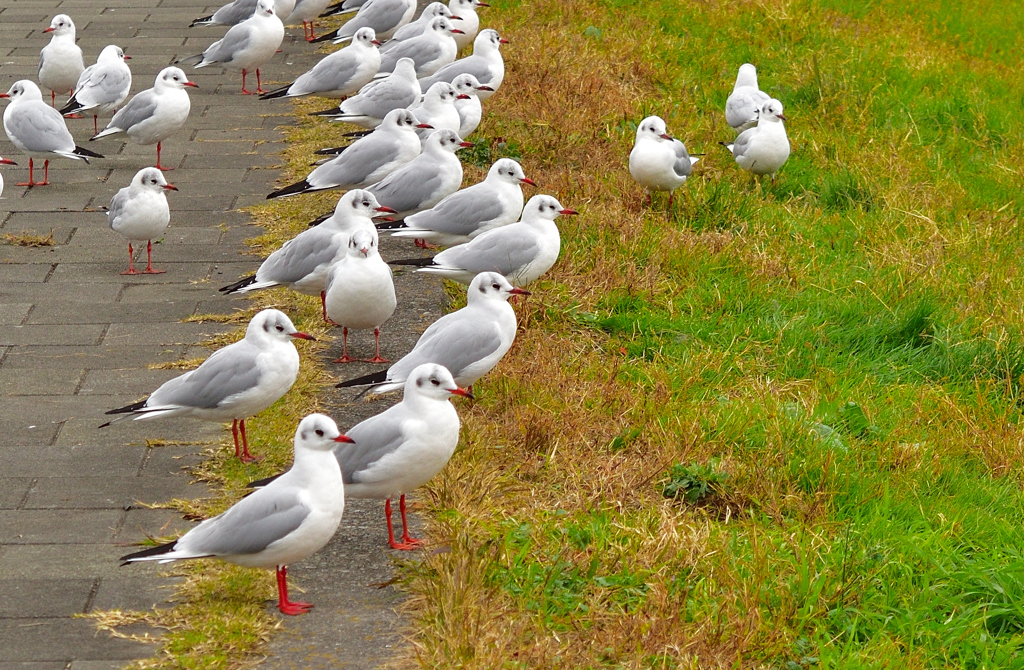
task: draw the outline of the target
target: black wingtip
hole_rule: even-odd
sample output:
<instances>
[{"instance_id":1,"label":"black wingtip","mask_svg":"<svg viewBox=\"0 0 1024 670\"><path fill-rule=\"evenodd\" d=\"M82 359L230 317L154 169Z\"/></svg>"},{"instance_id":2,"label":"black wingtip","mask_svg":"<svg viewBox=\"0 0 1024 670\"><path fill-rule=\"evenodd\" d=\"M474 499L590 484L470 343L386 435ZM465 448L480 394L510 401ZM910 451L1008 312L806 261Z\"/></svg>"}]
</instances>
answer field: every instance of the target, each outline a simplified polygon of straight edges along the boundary
<instances>
[{"instance_id":1,"label":"black wingtip","mask_svg":"<svg viewBox=\"0 0 1024 670\"><path fill-rule=\"evenodd\" d=\"M336 388L346 388L360 386L374 385L383 383L387 381L387 370L383 370L360 377L345 381L336 384Z\"/></svg>"},{"instance_id":2,"label":"black wingtip","mask_svg":"<svg viewBox=\"0 0 1024 670\"><path fill-rule=\"evenodd\" d=\"M336 107L329 109L310 113L309 116L339 116L341 113L338 107Z\"/></svg>"},{"instance_id":3,"label":"black wingtip","mask_svg":"<svg viewBox=\"0 0 1024 670\"><path fill-rule=\"evenodd\" d=\"M423 258L402 259L387 261L388 265L397 265L421 267L426 267L432 265L434 261L433 257L427 257Z\"/></svg>"},{"instance_id":4,"label":"black wingtip","mask_svg":"<svg viewBox=\"0 0 1024 670\"><path fill-rule=\"evenodd\" d=\"M267 199L271 199L304 193L313 190L318 190L320 189L315 189L304 179L303 181L297 182L277 191L270 193L267 197Z\"/></svg>"},{"instance_id":5,"label":"black wingtip","mask_svg":"<svg viewBox=\"0 0 1024 670\"><path fill-rule=\"evenodd\" d=\"M148 401L147 399L119 408L105 412L106 415L110 415L128 413L134 412L143 409Z\"/></svg>"},{"instance_id":6,"label":"black wingtip","mask_svg":"<svg viewBox=\"0 0 1024 670\"><path fill-rule=\"evenodd\" d=\"M122 561L122 566L127 565L134 559L160 555L172 552L177 540L164 544L147 548L143 550L122 556L118 560Z\"/></svg>"},{"instance_id":7,"label":"black wingtip","mask_svg":"<svg viewBox=\"0 0 1024 670\"><path fill-rule=\"evenodd\" d=\"M239 290L256 282L256 275L254 274L240 280L233 284L220 288L219 291L227 294L231 294Z\"/></svg>"},{"instance_id":8,"label":"black wingtip","mask_svg":"<svg viewBox=\"0 0 1024 670\"><path fill-rule=\"evenodd\" d=\"M76 146L73 153L86 159L86 163L88 163L88 158L105 158L105 156L101 154L94 152L79 146Z\"/></svg>"},{"instance_id":9,"label":"black wingtip","mask_svg":"<svg viewBox=\"0 0 1024 670\"><path fill-rule=\"evenodd\" d=\"M367 136L375 131L371 129L366 130L355 131L344 133L343 136L346 137L355 137L359 138Z\"/></svg>"},{"instance_id":10,"label":"black wingtip","mask_svg":"<svg viewBox=\"0 0 1024 670\"><path fill-rule=\"evenodd\" d=\"M404 220L396 221L392 220L390 221L384 221L375 223L375 228L378 230L394 230L408 227Z\"/></svg>"},{"instance_id":11,"label":"black wingtip","mask_svg":"<svg viewBox=\"0 0 1024 670\"><path fill-rule=\"evenodd\" d=\"M292 84L290 83L282 87L259 95L259 100L264 100L281 98L286 96Z\"/></svg>"},{"instance_id":12,"label":"black wingtip","mask_svg":"<svg viewBox=\"0 0 1024 670\"><path fill-rule=\"evenodd\" d=\"M197 18L198 19L193 20L189 26L190 28L199 25L207 25L207 23L213 19L213 15L209 15L209 16Z\"/></svg>"},{"instance_id":13,"label":"black wingtip","mask_svg":"<svg viewBox=\"0 0 1024 670\"><path fill-rule=\"evenodd\" d=\"M75 96L72 96L64 107L59 110L62 115L65 115L77 113L81 108Z\"/></svg>"},{"instance_id":14,"label":"black wingtip","mask_svg":"<svg viewBox=\"0 0 1024 670\"><path fill-rule=\"evenodd\" d=\"M331 33L325 34L311 40L309 41L312 43L318 43L335 39L337 36L337 31Z\"/></svg>"},{"instance_id":15,"label":"black wingtip","mask_svg":"<svg viewBox=\"0 0 1024 670\"><path fill-rule=\"evenodd\" d=\"M333 216L333 212L323 215L312 221L308 225L308 227L314 227L323 223L329 219Z\"/></svg>"},{"instance_id":16,"label":"black wingtip","mask_svg":"<svg viewBox=\"0 0 1024 670\"><path fill-rule=\"evenodd\" d=\"M342 153L349 145L341 146L324 148L314 151L315 155L336 156Z\"/></svg>"},{"instance_id":17,"label":"black wingtip","mask_svg":"<svg viewBox=\"0 0 1024 670\"><path fill-rule=\"evenodd\" d=\"M285 473L281 473L276 475L253 481L246 485L246 488L254 489L261 488L266 486L283 475Z\"/></svg>"}]
</instances>

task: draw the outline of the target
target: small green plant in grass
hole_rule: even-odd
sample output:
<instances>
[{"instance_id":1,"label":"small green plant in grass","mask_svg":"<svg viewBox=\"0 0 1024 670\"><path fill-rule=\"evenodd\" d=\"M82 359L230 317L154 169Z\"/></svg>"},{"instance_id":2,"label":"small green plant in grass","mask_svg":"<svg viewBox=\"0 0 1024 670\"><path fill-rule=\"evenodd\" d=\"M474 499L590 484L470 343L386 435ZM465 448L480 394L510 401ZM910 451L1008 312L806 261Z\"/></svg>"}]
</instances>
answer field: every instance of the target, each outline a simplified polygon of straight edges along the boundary
<instances>
[{"instance_id":1,"label":"small green plant in grass","mask_svg":"<svg viewBox=\"0 0 1024 670\"><path fill-rule=\"evenodd\" d=\"M692 504L701 503L711 496L722 493L727 474L719 470L717 459L705 464L695 464L685 465L677 463L669 470L665 479L660 486L663 497Z\"/></svg>"}]
</instances>

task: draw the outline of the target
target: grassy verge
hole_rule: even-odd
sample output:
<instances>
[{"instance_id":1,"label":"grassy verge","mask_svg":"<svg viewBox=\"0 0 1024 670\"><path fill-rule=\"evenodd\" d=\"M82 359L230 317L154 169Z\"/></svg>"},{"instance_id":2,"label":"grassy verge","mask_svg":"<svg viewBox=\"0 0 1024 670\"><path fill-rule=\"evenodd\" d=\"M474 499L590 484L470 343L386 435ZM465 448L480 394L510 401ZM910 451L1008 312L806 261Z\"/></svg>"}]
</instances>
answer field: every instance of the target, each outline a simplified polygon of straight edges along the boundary
<instances>
[{"instance_id":1,"label":"grassy verge","mask_svg":"<svg viewBox=\"0 0 1024 670\"><path fill-rule=\"evenodd\" d=\"M487 107L479 135L504 139L523 156L527 174L583 216L561 222L564 257L520 311L523 326L508 358L477 389L479 400L465 415L461 451L432 487L431 537L450 548L407 568L416 643L408 663L441 668L1018 667L1024 638L1020 401L1024 364L1020 291L1020 170L1011 159L1023 148L1014 44L1024 12L1009 5L992 14L923 0L868 3L822 0L698 3L607 0L509 1L488 10L484 21L509 37L507 82ZM716 143L732 137L721 112L740 63L757 63L763 88L784 102L794 152L775 186L753 183ZM638 121L655 112L703 158L668 218L662 197L650 211L624 166Z\"/></svg>"}]
</instances>

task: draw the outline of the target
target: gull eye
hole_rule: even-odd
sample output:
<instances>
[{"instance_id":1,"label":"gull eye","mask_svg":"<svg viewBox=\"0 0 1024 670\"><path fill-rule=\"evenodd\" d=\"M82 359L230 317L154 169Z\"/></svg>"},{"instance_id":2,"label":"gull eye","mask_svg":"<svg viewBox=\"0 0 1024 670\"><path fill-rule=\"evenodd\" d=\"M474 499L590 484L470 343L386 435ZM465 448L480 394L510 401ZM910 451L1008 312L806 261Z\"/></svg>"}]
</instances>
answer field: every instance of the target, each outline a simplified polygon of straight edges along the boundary
<instances>
[{"instance_id":1,"label":"gull eye","mask_svg":"<svg viewBox=\"0 0 1024 670\"><path fill-rule=\"evenodd\" d=\"M494 283L493 285L492 283L492 288L496 290L500 290L500 285L496 283Z\"/></svg>"},{"instance_id":2,"label":"gull eye","mask_svg":"<svg viewBox=\"0 0 1024 670\"><path fill-rule=\"evenodd\" d=\"M277 325L276 328L277 331L282 332L283 332L284 329L282 325Z\"/></svg>"},{"instance_id":3,"label":"gull eye","mask_svg":"<svg viewBox=\"0 0 1024 670\"><path fill-rule=\"evenodd\" d=\"M440 385L440 381L435 378L432 378L431 380L431 384L435 386L439 386Z\"/></svg>"},{"instance_id":4,"label":"gull eye","mask_svg":"<svg viewBox=\"0 0 1024 670\"><path fill-rule=\"evenodd\" d=\"M316 435L323 438L324 434L323 430L319 429L316 429L315 432Z\"/></svg>"}]
</instances>

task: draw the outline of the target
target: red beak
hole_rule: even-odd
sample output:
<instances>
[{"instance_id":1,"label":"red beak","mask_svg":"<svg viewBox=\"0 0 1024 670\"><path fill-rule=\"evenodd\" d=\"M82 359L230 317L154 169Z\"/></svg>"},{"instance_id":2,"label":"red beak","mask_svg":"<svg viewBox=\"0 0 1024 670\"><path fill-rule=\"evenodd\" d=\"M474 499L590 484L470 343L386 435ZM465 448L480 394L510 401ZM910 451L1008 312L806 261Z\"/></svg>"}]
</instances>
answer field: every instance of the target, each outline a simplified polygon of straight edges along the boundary
<instances>
[{"instance_id":1,"label":"red beak","mask_svg":"<svg viewBox=\"0 0 1024 670\"><path fill-rule=\"evenodd\" d=\"M519 295L528 296L532 294L528 291L519 287L515 287L510 291L510 295Z\"/></svg>"},{"instance_id":2,"label":"red beak","mask_svg":"<svg viewBox=\"0 0 1024 670\"><path fill-rule=\"evenodd\" d=\"M10 98L10 95L7 93L0 93L0 98Z\"/></svg>"},{"instance_id":3,"label":"red beak","mask_svg":"<svg viewBox=\"0 0 1024 670\"><path fill-rule=\"evenodd\" d=\"M131 58L129 55L125 54L124 56L123 54L123 59L126 60L131 60Z\"/></svg>"},{"instance_id":4,"label":"red beak","mask_svg":"<svg viewBox=\"0 0 1024 670\"><path fill-rule=\"evenodd\" d=\"M486 91L491 91L493 92L494 90L491 86L482 85L477 87L477 90Z\"/></svg>"},{"instance_id":5,"label":"red beak","mask_svg":"<svg viewBox=\"0 0 1024 670\"><path fill-rule=\"evenodd\" d=\"M433 126L432 126L428 124L419 124L415 127L423 129L433 129Z\"/></svg>"},{"instance_id":6,"label":"red beak","mask_svg":"<svg viewBox=\"0 0 1024 670\"><path fill-rule=\"evenodd\" d=\"M474 398L473 394L467 390L457 386L455 390L448 389L452 395L457 395L465 397L471 400L475 399Z\"/></svg>"},{"instance_id":7,"label":"red beak","mask_svg":"<svg viewBox=\"0 0 1024 670\"><path fill-rule=\"evenodd\" d=\"M304 339L305 340L316 341L316 338L306 333L297 331L289 335L294 338Z\"/></svg>"},{"instance_id":8,"label":"red beak","mask_svg":"<svg viewBox=\"0 0 1024 670\"><path fill-rule=\"evenodd\" d=\"M397 211L392 208L384 206L380 206L376 208L376 211L388 213L397 213Z\"/></svg>"},{"instance_id":9,"label":"red beak","mask_svg":"<svg viewBox=\"0 0 1024 670\"><path fill-rule=\"evenodd\" d=\"M786 117L782 114L778 114L777 117L781 120L786 121Z\"/></svg>"},{"instance_id":10,"label":"red beak","mask_svg":"<svg viewBox=\"0 0 1024 670\"><path fill-rule=\"evenodd\" d=\"M559 215L563 215L570 216L576 215L580 214L577 211L569 209L563 209L559 211Z\"/></svg>"},{"instance_id":11,"label":"red beak","mask_svg":"<svg viewBox=\"0 0 1024 670\"><path fill-rule=\"evenodd\" d=\"M372 40L371 43L379 47L380 45L381 47L381 42L375 39L376 40Z\"/></svg>"},{"instance_id":12,"label":"red beak","mask_svg":"<svg viewBox=\"0 0 1024 670\"><path fill-rule=\"evenodd\" d=\"M450 17L450 20L462 20L462 17L460 16L453 15Z\"/></svg>"},{"instance_id":13,"label":"red beak","mask_svg":"<svg viewBox=\"0 0 1024 670\"><path fill-rule=\"evenodd\" d=\"M188 87L199 88L197 84L193 82L189 81L186 81L183 85Z\"/></svg>"},{"instance_id":14,"label":"red beak","mask_svg":"<svg viewBox=\"0 0 1024 670\"><path fill-rule=\"evenodd\" d=\"M674 138L668 134L664 133L659 136L663 139L669 140L673 140Z\"/></svg>"},{"instance_id":15,"label":"red beak","mask_svg":"<svg viewBox=\"0 0 1024 670\"><path fill-rule=\"evenodd\" d=\"M510 41L504 38L500 38L499 40L499 44L508 44L509 42Z\"/></svg>"},{"instance_id":16,"label":"red beak","mask_svg":"<svg viewBox=\"0 0 1024 670\"><path fill-rule=\"evenodd\" d=\"M452 28L451 33L458 34L465 34L465 32L460 29L453 29Z\"/></svg>"},{"instance_id":17,"label":"red beak","mask_svg":"<svg viewBox=\"0 0 1024 670\"><path fill-rule=\"evenodd\" d=\"M0 164L11 165L17 165L17 163L9 159L1 158L0 159Z\"/></svg>"},{"instance_id":18,"label":"red beak","mask_svg":"<svg viewBox=\"0 0 1024 670\"><path fill-rule=\"evenodd\" d=\"M469 148L475 146L473 143L464 141L460 143L460 147Z\"/></svg>"},{"instance_id":19,"label":"red beak","mask_svg":"<svg viewBox=\"0 0 1024 670\"><path fill-rule=\"evenodd\" d=\"M175 186L171 184L167 184L162 187L162 188L167 190L171 190L178 191L179 189Z\"/></svg>"},{"instance_id":20,"label":"red beak","mask_svg":"<svg viewBox=\"0 0 1024 670\"><path fill-rule=\"evenodd\" d=\"M456 99L469 99L470 97L469 95L465 94L459 94Z\"/></svg>"},{"instance_id":21,"label":"red beak","mask_svg":"<svg viewBox=\"0 0 1024 670\"><path fill-rule=\"evenodd\" d=\"M537 186L535 182L533 180L524 177L519 181L522 183L528 184L532 186Z\"/></svg>"},{"instance_id":22,"label":"red beak","mask_svg":"<svg viewBox=\"0 0 1024 670\"><path fill-rule=\"evenodd\" d=\"M339 443L345 443L354 444L355 442L353 439L344 434L332 440Z\"/></svg>"},{"instance_id":23,"label":"red beak","mask_svg":"<svg viewBox=\"0 0 1024 670\"><path fill-rule=\"evenodd\" d=\"M52 27L48 27L42 31L44 32L42 33L47 33L54 32L55 29Z\"/></svg>"},{"instance_id":24,"label":"red beak","mask_svg":"<svg viewBox=\"0 0 1024 670\"><path fill-rule=\"evenodd\" d=\"M480 7L490 7L490 5L488 3L484 2L477 2L476 5Z\"/></svg>"}]
</instances>

